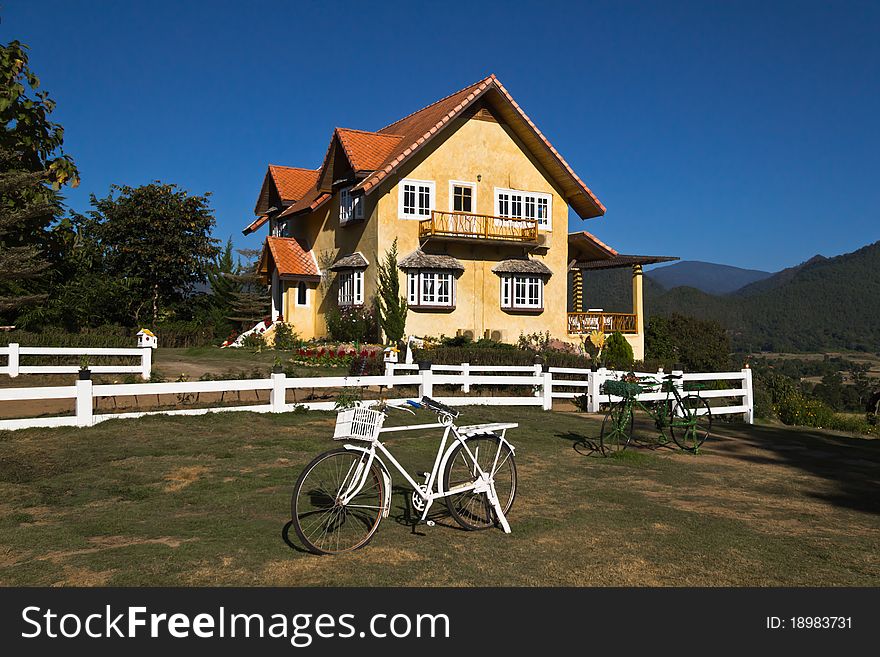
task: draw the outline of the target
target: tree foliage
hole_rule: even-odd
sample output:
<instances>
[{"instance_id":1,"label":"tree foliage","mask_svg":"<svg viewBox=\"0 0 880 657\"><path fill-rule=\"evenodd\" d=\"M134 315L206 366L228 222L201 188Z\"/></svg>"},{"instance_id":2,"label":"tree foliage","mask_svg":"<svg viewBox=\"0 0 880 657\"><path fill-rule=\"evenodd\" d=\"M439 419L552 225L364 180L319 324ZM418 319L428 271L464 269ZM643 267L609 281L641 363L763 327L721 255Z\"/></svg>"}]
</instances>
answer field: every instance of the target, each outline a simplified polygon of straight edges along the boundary
<instances>
[{"instance_id":1,"label":"tree foliage","mask_svg":"<svg viewBox=\"0 0 880 657\"><path fill-rule=\"evenodd\" d=\"M224 276L232 281L236 289L231 293L228 319L239 324L241 328L248 329L269 314L271 301L266 285L262 281L258 273L259 259L262 251L254 249L242 249L237 252L245 259L247 264L238 266L235 273L229 273Z\"/></svg>"},{"instance_id":2,"label":"tree foliage","mask_svg":"<svg viewBox=\"0 0 880 657\"><path fill-rule=\"evenodd\" d=\"M398 257L397 240L395 237L390 248L386 251L384 259L379 262L378 273L378 292L377 301L379 313L379 323L389 343L395 344L403 338L408 307L406 299L400 292L397 258Z\"/></svg>"},{"instance_id":3,"label":"tree foliage","mask_svg":"<svg viewBox=\"0 0 880 657\"><path fill-rule=\"evenodd\" d=\"M634 353L632 347L623 335L619 332L614 332L607 338L601 352L601 357L603 365L608 368L617 370L630 369L634 361Z\"/></svg>"},{"instance_id":4,"label":"tree foliage","mask_svg":"<svg viewBox=\"0 0 880 657\"><path fill-rule=\"evenodd\" d=\"M206 195L190 195L175 185L156 182L135 188L127 186L113 185L107 197L99 199L92 194L91 203L94 209L89 212L99 242L103 250L107 269L115 277L138 281L134 290L139 303L135 312L135 320L146 314L155 326L162 311L189 294L196 283L206 283L207 274L219 252L217 241L210 236L215 220Z\"/></svg>"},{"instance_id":5,"label":"tree foliage","mask_svg":"<svg viewBox=\"0 0 880 657\"><path fill-rule=\"evenodd\" d=\"M726 330L717 322L676 313L666 316L657 316L651 317L646 328L645 345L646 359L655 360L671 364L681 364L689 370L702 372L726 370L730 364L730 343Z\"/></svg>"}]
</instances>

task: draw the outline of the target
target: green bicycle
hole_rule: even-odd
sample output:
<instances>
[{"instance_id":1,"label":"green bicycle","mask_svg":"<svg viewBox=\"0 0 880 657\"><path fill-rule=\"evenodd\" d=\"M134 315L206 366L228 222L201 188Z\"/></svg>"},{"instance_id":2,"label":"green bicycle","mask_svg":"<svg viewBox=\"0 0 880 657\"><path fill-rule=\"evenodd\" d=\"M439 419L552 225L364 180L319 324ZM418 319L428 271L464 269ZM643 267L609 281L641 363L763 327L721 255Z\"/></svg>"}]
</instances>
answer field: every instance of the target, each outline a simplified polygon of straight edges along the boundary
<instances>
[{"instance_id":1,"label":"green bicycle","mask_svg":"<svg viewBox=\"0 0 880 657\"><path fill-rule=\"evenodd\" d=\"M634 409L639 408L651 417L660 433L658 439L659 445L670 442L665 429L669 429L672 441L683 450L696 454L701 446L711 433L712 423L711 409L707 400L699 396L699 393L682 395L680 388L673 383L683 375L665 375L660 382L651 378L637 378L633 374L628 379L608 381L603 385L605 394L620 396L621 400L611 405L603 421L600 436L600 450L606 455L624 450L633 439ZM666 397L656 401L644 403L637 398L641 393L656 393L658 386Z\"/></svg>"}]
</instances>

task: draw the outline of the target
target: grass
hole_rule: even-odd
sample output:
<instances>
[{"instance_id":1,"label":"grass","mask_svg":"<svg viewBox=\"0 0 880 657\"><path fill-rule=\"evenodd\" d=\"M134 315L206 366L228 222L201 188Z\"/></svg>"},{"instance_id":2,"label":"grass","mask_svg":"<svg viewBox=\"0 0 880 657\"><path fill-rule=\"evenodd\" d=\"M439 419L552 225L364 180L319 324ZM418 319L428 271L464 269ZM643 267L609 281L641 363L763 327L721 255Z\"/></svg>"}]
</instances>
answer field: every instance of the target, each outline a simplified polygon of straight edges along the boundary
<instances>
[{"instance_id":1,"label":"grass","mask_svg":"<svg viewBox=\"0 0 880 657\"><path fill-rule=\"evenodd\" d=\"M465 408L464 422L516 418L522 425L509 435L516 446L520 486L510 518L514 533L462 531L442 516L434 528L409 526L405 488L396 489L391 514L367 548L342 557L316 557L286 543L281 533L289 517L289 497L300 470L314 455L332 446L332 413L265 415L245 413L190 417L157 417L107 422L90 429L27 430L0 434L0 585L575 585L796 585L880 585L880 506L876 493L880 442L820 432L770 426L722 425L698 457L662 448L630 450L615 458L601 458L589 449L599 423L583 415L527 409ZM395 456L414 471L429 468L437 442L421 436L390 439Z\"/></svg>"}]
</instances>

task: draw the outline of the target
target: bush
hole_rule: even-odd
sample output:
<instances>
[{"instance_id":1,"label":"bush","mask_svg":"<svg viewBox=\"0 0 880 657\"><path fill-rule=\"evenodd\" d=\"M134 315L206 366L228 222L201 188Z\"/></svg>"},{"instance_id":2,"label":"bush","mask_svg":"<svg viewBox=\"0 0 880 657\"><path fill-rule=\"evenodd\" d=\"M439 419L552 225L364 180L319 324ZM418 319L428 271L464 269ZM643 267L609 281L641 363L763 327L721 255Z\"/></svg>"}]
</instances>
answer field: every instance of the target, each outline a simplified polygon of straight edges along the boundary
<instances>
[{"instance_id":1,"label":"bush","mask_svg":"<svg viewBox=\"0 0 880 657\"><path fill-rule=\"evenodd\" d=\"M724 371L730 366L730 344L726 330L717 322L674 313L669 316L651 316L646 328L645 341L646 358L665 362L667 366L679 363L689 370L699 372Z\"/></svg>"},{"instance_id":2,"label":"bush","mask_svg":"<svg viewBox=\"0 0 880 657\"><path fill-rule=\"evenodd\" d=\"M372 342L376 340L378 332L374 313L369 307L344 307L340 309L332 309L326 314L326 319L328 331L333 339L342 342Z\"/></svg>"},{"instance_id":3,"label":"bush","mask_svg":"<svg viewBox=\"0 0 880 657\"><path fill-rule=\"evenodd\" d=\"M614 332L606 341L603 349L600 355L605 366L611 369L624 370L632 369L634 358L633 349L624 336L619 332Z\"/></svg>"},{"instance_id":4,"label":"bush","mask_svg":"<svg viewBox=\"0 0 880 657\"><path fill-rule=\"evenodd\" d=\"M274 348L277 350L283 350L288 351L300 348L303 344L303 340L299 336L297 332L295 332L290 324L283 322L279 322L276 326L274 334Z\"/></svg>"}]
</instances>

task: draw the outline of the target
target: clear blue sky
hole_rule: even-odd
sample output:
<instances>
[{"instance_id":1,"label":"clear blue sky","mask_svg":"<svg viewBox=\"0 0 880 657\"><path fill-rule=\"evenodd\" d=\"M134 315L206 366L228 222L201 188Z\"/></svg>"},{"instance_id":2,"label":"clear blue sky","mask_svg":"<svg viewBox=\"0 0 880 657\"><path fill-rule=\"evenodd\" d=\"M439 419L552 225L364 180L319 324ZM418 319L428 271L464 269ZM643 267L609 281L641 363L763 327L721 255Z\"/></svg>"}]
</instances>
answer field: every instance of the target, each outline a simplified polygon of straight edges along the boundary
<instances>
[{"instance_id":1,"label":"clear blue sky","mask_svg":"<svg viewBox=\"0 0 880 657\"><path fill-rule=\"evenodd\" d=\"M543 2L539 3L227 2L72 2L7 0L0 5L0 38L30 44L32 67L59 105L54 117L66 128L66 148L81 169L82 187L66 192L70 207L86 211L89 192L105 196L111 183L138 185L156 179L179 184L195 193L212 191L219 237L233 236L237 245L257 247L259 238L243 238L239 230L249 221L267 163L318 167L334 126L374 130L493 71L609 210L605 217L584 222L572 215L570 229L587 228L623 252L671 255L771 270L798 263L817 253L836 255L880 239L880 2Z\"/></svg>"}]
</instances>

